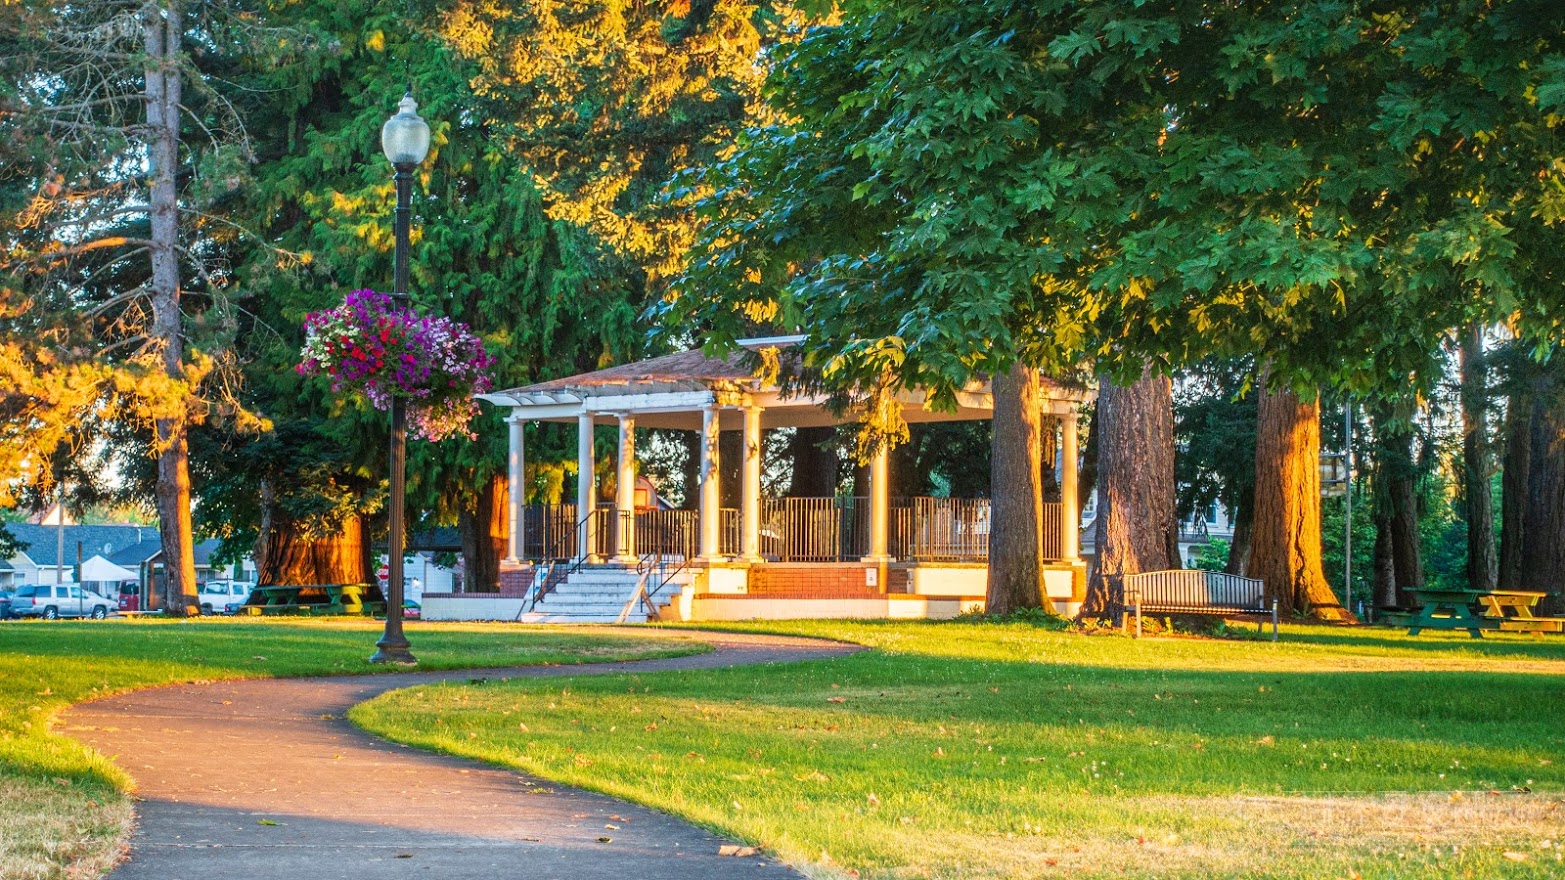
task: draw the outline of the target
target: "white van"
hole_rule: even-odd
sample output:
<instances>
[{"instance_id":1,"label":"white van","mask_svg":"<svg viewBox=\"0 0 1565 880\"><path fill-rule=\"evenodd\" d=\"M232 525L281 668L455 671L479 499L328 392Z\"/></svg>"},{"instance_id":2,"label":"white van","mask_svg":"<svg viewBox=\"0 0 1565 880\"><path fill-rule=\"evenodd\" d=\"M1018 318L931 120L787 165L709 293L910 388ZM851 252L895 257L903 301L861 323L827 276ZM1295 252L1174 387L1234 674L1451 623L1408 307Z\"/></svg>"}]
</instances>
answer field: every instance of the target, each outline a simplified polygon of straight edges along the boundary
<instances>
[{"instance_id":1,"label":"white van","mask_svg":"<svg viewBox=\"0 0 1565 880\"><path fill-rule=\"evenodd\" d=\"M198 600L201 613L205 615L235 613L238 607L246 602L255 584L225 580L214 580L198 585Z\"/></svg>"}]
</instances>

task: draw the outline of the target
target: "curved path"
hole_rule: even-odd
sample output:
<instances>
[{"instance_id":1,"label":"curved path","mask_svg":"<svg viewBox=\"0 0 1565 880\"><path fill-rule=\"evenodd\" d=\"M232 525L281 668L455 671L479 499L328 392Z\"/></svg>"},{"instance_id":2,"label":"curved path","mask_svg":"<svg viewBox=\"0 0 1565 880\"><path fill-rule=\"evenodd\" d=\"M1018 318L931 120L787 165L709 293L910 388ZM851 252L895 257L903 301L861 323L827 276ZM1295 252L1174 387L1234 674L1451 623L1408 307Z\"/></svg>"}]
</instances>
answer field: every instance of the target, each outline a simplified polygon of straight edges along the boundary
<instances>
[{"instance_id":1,"label":"curved path","mask_svg":"<svg viewBox=\"0 0 1565 880\"><path fill-rule=\"evenodd\" d=\"M716 668L843 656L857 647L806 639L728 634L640 631L636 634L712 643L711 653L669 659L601 664L323 678L251 680L161 687L81 704L66 712L58 728L113 758L137 780L138 818L129 859L110 875L113 880L394 880L398 878L568 880L680 880L800 876L768 858L720 856L718 847L730 842L686 822L625 802L456 758L427 753L372 737L343 720L348 707L390 690L440 681L495 677L549 677Z\"/></svg>"}]
</instances>

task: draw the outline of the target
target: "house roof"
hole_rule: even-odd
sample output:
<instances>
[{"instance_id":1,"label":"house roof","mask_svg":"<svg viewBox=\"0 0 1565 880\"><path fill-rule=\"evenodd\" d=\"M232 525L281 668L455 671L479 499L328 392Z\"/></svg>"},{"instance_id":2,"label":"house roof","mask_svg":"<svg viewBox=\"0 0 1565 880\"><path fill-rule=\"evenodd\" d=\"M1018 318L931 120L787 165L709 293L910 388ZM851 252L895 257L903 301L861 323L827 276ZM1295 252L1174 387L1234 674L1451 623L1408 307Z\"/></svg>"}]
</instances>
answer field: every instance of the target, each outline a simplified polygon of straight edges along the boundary
<instances>
[{"instance_id":1,"label":"house roof","mask_svg":"<svg viewBox=\"0 0 1565 880\"><path fill-rule=\"evenodd\" d=\"M449 551L460 552L462 544L460 529L453 527L436 527L436 528L415 532L409 536L406 548L410 551ZM385 542L380 542L379 547L384 550Z\"/></svg>"},{"instance_id":2,"label":"house roof","mask_svg":"<svg viewBox=\"0 0 1565 880\"><path fill-rule=\"evenodd\" d=\"M161 539L155 532L151 537L117 551L108 557L110 561L126 567L139 566L152 558L161 552Z\"/></svg>"},{"instance_id":3,"label":"house roof","mask_svg":"<svg viewBox=\"0 0 1565 880\"><path fill-rule=\"evenodd\" d=\"M122 565L139 564L160 558L162 551L161 542L155 535L153 539L127 549L115 556L111 556L110 560ZM220 548L221 541L209 538L196 543L193 548L194 563L198 567L210 567L212 558Z\"/></svg>"},{"instance_id":4,"label":"house roof","mask_svg":"<svg viewBox=\"0 0 1565 880\"><path fill-rule=\"evenodd\" d=\"M77 545L81 545L82 559L98 554L117 562L114 557L128 547L135 546L149 539L156 541L158 530L152 527L129 525L65 525L64 530L65 565L73 565L77 560ZM41 567L52 567L62 564L58 557L59 527L20 523L9 523L6 527L19 546L35 564Z\"/></svg>"}]
</instances>

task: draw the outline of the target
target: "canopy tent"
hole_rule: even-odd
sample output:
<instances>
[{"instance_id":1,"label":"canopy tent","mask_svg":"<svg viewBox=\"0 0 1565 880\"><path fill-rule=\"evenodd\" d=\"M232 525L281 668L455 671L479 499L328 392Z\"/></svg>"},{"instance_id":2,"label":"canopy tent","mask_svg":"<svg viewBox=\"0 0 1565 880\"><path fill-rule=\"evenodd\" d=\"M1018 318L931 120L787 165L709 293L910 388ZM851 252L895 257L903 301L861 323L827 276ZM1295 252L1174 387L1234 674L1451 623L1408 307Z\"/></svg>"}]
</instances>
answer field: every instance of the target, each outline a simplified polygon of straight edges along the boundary
<instances>
[{"instance_id":1,"label":"canopy tent","mask_svg":"<svg viewBox=\"0 0 1565 880\"><path fill-rule=\"evenodd\" d=\"M134 579L138 577L136 572L111 562L100 555L95 555L82 563L79 580L83 582L115 582Z\"/></svg>"}]
</instances>

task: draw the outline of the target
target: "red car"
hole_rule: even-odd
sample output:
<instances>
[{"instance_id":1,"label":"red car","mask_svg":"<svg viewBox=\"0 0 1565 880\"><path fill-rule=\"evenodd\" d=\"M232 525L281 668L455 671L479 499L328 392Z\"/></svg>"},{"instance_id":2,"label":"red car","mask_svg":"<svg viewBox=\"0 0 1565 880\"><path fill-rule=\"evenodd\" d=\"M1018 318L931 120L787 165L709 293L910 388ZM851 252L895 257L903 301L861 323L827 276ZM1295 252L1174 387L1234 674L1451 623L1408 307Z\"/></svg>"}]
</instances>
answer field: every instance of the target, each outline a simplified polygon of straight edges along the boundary
<instances>
[{"instance_id":1,"label":"red car","mask_svg":"<svg viewBox=\"0 0 1565 880\"><path fill-rule=\"evenodd\" d=\"M139 611L141 600L139 583L133 581L126 581L121 583L118 589L118 607L120 611Z\"/></svg>"}]
</instances>

